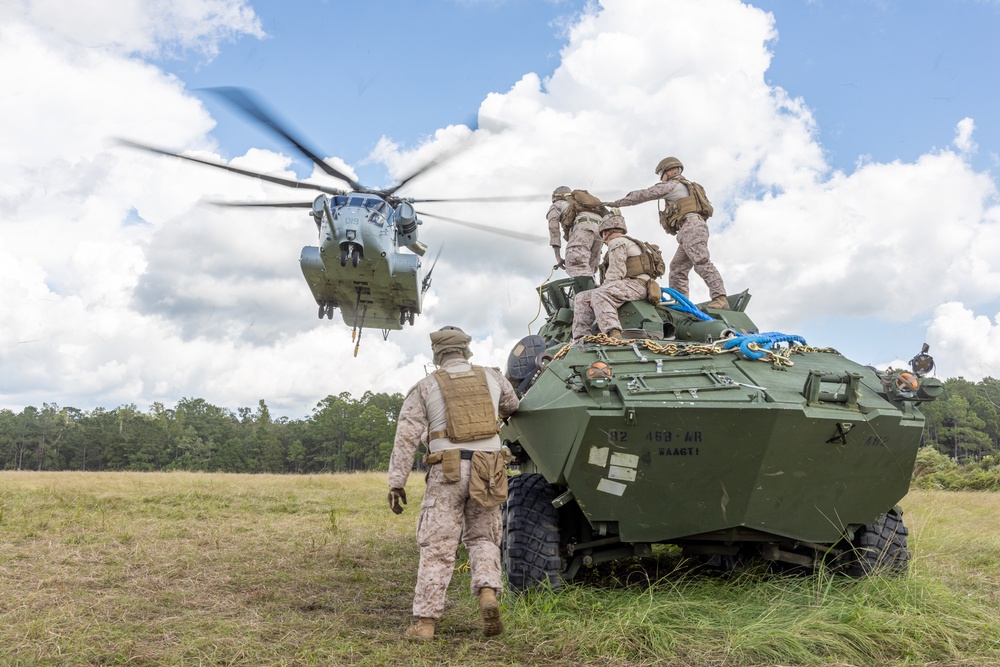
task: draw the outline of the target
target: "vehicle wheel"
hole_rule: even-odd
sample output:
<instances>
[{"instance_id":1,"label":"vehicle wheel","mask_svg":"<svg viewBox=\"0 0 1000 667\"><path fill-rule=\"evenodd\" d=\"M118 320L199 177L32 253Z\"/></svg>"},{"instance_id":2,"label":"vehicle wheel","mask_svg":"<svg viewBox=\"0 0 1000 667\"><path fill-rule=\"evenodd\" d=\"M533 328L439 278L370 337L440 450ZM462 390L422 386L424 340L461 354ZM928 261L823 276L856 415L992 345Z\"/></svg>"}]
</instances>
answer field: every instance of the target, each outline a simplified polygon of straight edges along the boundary
<instances>
[{"instance_id":1,"label":"vehicle wheel","mask_svg":"<svg viewBox=\"0 0 1000 667\"><path fill-rule=\"evenodd\" d=\"M407 320L409 324L409 325L413 326L414 322L415 314L413 310L409 310L407 314Z\"/></svg>"},{"instance_id":2,"label":"vehicle wheel","mask_svg":"<svg viewBox=\"0 0 1000 667\"><path fill-rule=\"evenodd\" d=\"M346 247L341 249L340 258L340 264L342 267L346 266L348 254L348 251Z\"/></svg>"},{"instance_id":3,"label":"vehicle wheel","mask_svg":"<svg viewBox=\"0 0 1000 667\"><path fill-rule=\"evenodd\" d=\"M558 588L562 582L560 575L561 567L558 510L551 504L557 493L541 474L513 475L509 480L509 496L503 507L503 528L502 559L510 591L521 591L532 587L548 585L552 588Z\"/></svg>"},{"instance_id":4,"label":"vehicle wheel","mask_svg":"<svg viewBox=\"0 0 1000 667\"><path fill-rule=\"evenodd\" d=\"M851 544L852 549L841 557L842 569L850 576L858 578L878 573L901 574L907 570L910 554L907 548L907 540L908 530L905 526L901 514L891 509L887 514L874 523L865 525L857 530Z\"/></svg>"},{"instance_id":5,"label":"vehicle wheel","mask_svg":"<svg viewBox=\"0 0 1000 667\"><path fill-rule=\"evenodd\" d=\"M355 246L352 252L351 257L352 267L357 268L360 261L360 248L357 246Z\"/></svg>"}]
</instances>

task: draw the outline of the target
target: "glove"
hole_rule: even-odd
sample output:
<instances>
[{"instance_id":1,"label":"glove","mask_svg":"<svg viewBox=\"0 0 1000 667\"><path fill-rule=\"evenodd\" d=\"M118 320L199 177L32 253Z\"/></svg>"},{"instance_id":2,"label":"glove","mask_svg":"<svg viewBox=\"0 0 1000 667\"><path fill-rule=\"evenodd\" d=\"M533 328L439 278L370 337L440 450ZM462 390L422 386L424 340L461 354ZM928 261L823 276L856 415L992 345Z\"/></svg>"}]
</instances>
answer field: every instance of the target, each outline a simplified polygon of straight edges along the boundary
<instances>
[{"instance_id":1,"label":"glove","mask_svg":"<svg viewBox=\"0 0 1000 667\"><path fill-rule=\"evenodd\" d=\"M403 505L407 504L406 494L404 488L391 488L388 494L388 501L390 509L396 514L400 514L405 510L400 505L400 500Z\"/></svg>"}]
</instances>

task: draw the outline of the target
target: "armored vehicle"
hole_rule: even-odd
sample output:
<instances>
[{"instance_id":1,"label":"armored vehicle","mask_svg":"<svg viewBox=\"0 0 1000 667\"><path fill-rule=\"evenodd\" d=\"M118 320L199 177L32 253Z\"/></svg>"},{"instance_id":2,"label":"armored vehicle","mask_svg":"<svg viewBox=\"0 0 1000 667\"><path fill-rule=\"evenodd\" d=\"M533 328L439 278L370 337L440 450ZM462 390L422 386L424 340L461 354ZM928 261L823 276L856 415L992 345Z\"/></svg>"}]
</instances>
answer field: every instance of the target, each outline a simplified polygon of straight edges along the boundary
<instances>
[{"instance_id":1,"label":"armored vehicle","mask_svg":"<svg viewBox=\"0 0 1000 667\"><path fill-rule=\"evenodd\" d=\"M657 303L633 301L621 306L622 340L599 334L571 340L572 306L576 282L572 278L548 282L538 290L549 318L538 334L521 339L509 356L507 374L521 396L520 408L501 429L519 473L510 478L509 498L504 507L503 562L512 590L543 584L554 586L577 575L582 567L619 558L652 555L652 544L678 544L686 555L710 565L731 569L753 558L811 569L823 563L858 577L877 570L904 571L909 557L900 501L907 492L925 420L918 406L943 392L942 381L926 375L934 367L926 348L910 362L911 370L878 370L853 362L831 348L810 347L798 336L760 331L746 313L749 292L728 296L729 310L701 309L674 292Z\"/></svg>"}]
</instances>

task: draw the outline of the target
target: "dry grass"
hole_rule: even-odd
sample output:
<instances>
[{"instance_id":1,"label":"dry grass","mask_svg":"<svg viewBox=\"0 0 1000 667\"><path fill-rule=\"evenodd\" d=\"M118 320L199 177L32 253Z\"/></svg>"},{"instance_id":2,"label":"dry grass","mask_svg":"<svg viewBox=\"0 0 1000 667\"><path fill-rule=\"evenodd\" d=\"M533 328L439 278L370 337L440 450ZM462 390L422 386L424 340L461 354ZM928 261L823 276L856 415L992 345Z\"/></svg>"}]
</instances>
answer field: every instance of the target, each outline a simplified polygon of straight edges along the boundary
<instances>
[{"instance_id":1,"label":"dry grass","mask_svg":"<svg viewBox=\"0 0 1000 667\"><path fill-rule=\"evenodd\" d=\"M408 510L399 518L387 511L383 474L292 476L173 473L0 473L0 665L307 665L574 664L578 665L685 664L865 664L869 658L884 664L1000 664L1000 619L1000 524L995 494L914 491L904 502L915 554L912 576L900 581L849 582L821 577L775 578L756 573L729 580L703 579L674 571L644 587L567 586L562 592L503 598L508 632L494 641L481 638L462 557L451 588L440 641L416 646L399 638L408 621L417 557L413 534L423 484L418 475L410 477Z\"/></svg>"},{"instance_id":2,"label":"dry grass","mask_svg":"<svg viewBox=\"0 0 1000 667\"><path fill-rule=\"evenodd\" d=\"M377 564L401 563L413 557L412 511L401 520L382 510L383 496L377 474L303 477L188 474L0 473L1 543L0 554L0 664L182 665L201 664L326 664L338 650L340 634L351 633L349 645L364 648L357 631L382 640L395 636L409 616L408 571L384 573Z\"/></svg>"},{"instance_id":3,"label":"dry grass","mask_svg":"<svg viewBox=\"0 0 1000 667\"><path fill-rule=\"evenodd\" d=\"M911 546L914 555L911 564L914 576L931 578L944 583L958 593L982 601L995 609L1000 608L1000 494L985 492L957 492L922 490L914 490L901 502L906 512L904 518L913 535Z\"/></svg>"}]
</instances>

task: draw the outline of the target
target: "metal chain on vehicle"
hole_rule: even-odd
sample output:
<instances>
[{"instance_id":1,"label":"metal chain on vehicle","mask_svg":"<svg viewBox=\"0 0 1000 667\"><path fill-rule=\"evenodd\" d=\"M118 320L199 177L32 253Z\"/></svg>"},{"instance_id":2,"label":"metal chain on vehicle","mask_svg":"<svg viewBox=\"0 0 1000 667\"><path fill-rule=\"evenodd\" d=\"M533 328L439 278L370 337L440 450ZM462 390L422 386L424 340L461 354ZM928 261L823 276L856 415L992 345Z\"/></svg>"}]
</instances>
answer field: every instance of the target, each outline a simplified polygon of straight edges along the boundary
<instances>
[{"instance_id":1,"label":"metal chain on vehicle","mask_svg":"<svg viewBox=\"0 0 1000 667\"><path fill-rule=\"evenodd\" d=\"M712 343L697 343L683 344L674 342L664 343L651 339L619 339L613 338L603 333L583 337L579 342L594 343L610 347L630 347L634 344L638 344L650 351L669 356L688 356L701 355L708 356L734 352L739 348L724 349L721 345L723 340ZM762 352L764 356L758 360L770 362L775 366L793 366L794 362L789 357L793 354L813 352L840 354L837 350L828 347L822 348L800 345L775 350L763 349L754 343L747 345L752 350ZM553 357L553 361L565 356L575 343L565 344Z\"/></svg>"}]
</instances>

